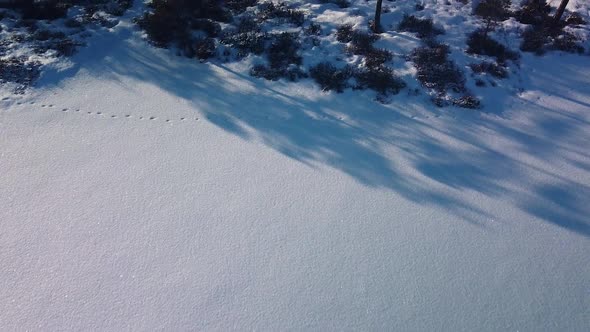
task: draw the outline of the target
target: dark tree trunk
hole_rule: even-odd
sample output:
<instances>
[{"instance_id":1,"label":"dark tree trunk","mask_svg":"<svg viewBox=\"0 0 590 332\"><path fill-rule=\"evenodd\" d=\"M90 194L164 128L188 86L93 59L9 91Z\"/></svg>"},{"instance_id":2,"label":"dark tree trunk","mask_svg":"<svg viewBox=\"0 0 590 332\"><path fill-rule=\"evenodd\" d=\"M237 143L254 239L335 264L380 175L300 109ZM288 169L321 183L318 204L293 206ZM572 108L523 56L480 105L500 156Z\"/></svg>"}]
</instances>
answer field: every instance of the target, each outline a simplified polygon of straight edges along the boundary
<instances>
[{"instance_id":1,"label":"dark tree trunk","mask_svg":"<svg viewBox=\"0 0 590 332\"><path fill-rule=\"evenodd\" d=\"M569 1L570 0L562 0L559 7L558 7L557 11L554 16L554 23L555 25L559 23L567 5Z\"/></svg>"},{"instance_id":2,"label":"dark tree trunk","mask_svg":"<svg viewBox=\"0 0 590 332\"><path fill-rule=\"evenodd\" d=\"M381 25L380 19L381 19L382 4L382 0L377 0L376 8L375 12L375 16L372 29L373 29L373 32L378 33L382 32Z\"/></svg>"}]
</instances>

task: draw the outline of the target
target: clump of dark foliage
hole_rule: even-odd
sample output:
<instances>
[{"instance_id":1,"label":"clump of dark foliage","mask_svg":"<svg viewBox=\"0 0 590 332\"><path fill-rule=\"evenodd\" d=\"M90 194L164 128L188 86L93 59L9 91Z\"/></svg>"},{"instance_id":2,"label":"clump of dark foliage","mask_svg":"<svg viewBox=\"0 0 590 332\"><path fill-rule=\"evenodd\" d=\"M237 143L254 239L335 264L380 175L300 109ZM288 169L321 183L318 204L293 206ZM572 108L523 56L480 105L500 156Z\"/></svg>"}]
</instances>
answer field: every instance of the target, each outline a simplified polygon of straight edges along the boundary
<instances>
[{"instance_id":1,"label":"clump of dark foliage","mask_svg":"<svg viewBox=\"0 0 590 332\"><path fill-rule=\"evenodd\" d=\"M478 4L474 10L474 14L484 19L486 23L485 29L486 33L492 29L494 25L509 18L512 14L510 10L511 0L481 0Z\"/></svg>"},{"instance_id":2,"label":"clump of dark foliage","mask_svg":"<svg viewBox=\"0 0 590 332\"><path fill-rule=\"evenodd\" d=\"M291 33L284 32L273 36L267 51L267 56L269 65L257 65L252 68L251 74L256 77L262 77L271 80L276 80L282 77L295 81L301 78L306 77L306 73L300 69L302 58L299 52L300 44L296 35Z\"/></svg>"},{"instance_id":3,"label":"clump of dark foliage","mask_svg":"<svg viewBox=\"0 0 590 332\"><path fill-rule=\"evenodd\" d=\"M346 8L350 7L350 2L347 0L320 0L321 3L331 3L336 5L340 8Z\"/></svg>"},{"instance_id":4,"label":"clump of dark foliage","mask_svg":"<svg viewBox=\"0 0 590 332\"><path fill-rule=\"evenodd\" d=\"M342 43L347 43L351 41L352 41L353 35L353 25L349 24L345 24L338 27L336 33L336 40Z\"/></svg>"},{"instance_id":5,"label":"clump of dark foliage","mask_svg":"<svg viewBox=\"0 0 590 332\"><path fill-rule=\"evenodd\" d=\"M364 56L365 66L372 68L383 66L384 64L392 59L392 54L388 51L384 49L375 48L373 44L379 39L379 35L374 34L362 31L353 31L352 34L350 43L347 48L348 52L352 53L352 54Z\"/></svg>"},{"instance_id":6,"label":"clump of dark foliage","mask_svg":"<svg viewBox=\"0 0 590 332\"><path fill-rule=\"evenodd\" d=\"M221 43L231 47L238 51L238 57L243 57L252 54L261 55L265 50L265 46L270 37L268 34L255 29L251 31L242 31L240 30L227 32L221 39Z\"/></svg>"},{"instance_id":7,"label":"clump of dark foliage","mask_svg":"<svg viewBox=\"0 0 590 332\"><path fill-rule=\"evenodd\" d=\"M321 62L315 66L311 67L309 71L310 75L320 86L323 91L335 90L342 93L345 88L349 87L348 80L353 76L353 68L347 65L341 68L337 68L332 64L328 62Z\"/></svg>"},{"instance_id":8,"label":"clump of dark foliage","mask_svg":"<svg viewBox=\"0 0 590 332\"><path fill-rule=\"evenodd\" d=\"M515 16L519 22L530 25L522 34L523 39L519 49L525 52L531 52L540 55L549 50L559 50L572 53L580 53L584 52L584 48L579 43L580 39L572 33L564 29L568 26L582 25L586 23L582 17L576 13L571 14L559 22L555 22L553 18L550 14L551 8L545 0L531 0L524 3L522 7L515 12Z\"/></svg>"},{"instance_id":9,"label":"clump of dark foliage","mask_svg":"<svg viewBox=\"0 0 590 332\"><path fill-rule=\"evenodd\" d=\"M504 63L508 60L516 60L519 58L519 54L509 49L492 38L488 34L481 30L477 30L468 35L467 44L467 53L483 55L495 57L499 63Z\"/></svg>"},{"instance_id":10,"label":"clump of dark foliage","mask_svg":"<svg viewBox=\"0 0 590 332\"><path fill-rule=\"evenodd\" d=\"M474 63L470 65L471 70L475 73L480 74L485 73L489 74L494 77L503 79L508 77L508 71L505 67L494 62L483 61L479 63Z\"/></svg>"},{"instance_id":11,"label":"clump of dark foliage","mask_svg":"<svg viewBox=\"0 0 590 332\"><path fill-rule=\"evenodd\" d=\"M23 19L44 20L53 20L65 17L69 8L75 5L83 7L85 11L91 15L100 9L110 15L121 16L128 9L132 6L132 0L96 0L92 1L86 0L46 0L42 1L30 0L19 0L12 3L5 4L4 6L16 10L21 14Z\"/></svg>"},{"instance_id":12,"label":"clump of dark foliage","mask_svg":"<svg viewBox=\"0 0 590 332\"><path fill-rule=\"evenodd\" d=\"M40 71L40 63L27 61L23 58L10 58L6 59L0 59L0 84L7 83L12 83L17 84L13 91L16 93L23 93L25 89L29 86L39 77Z\"/></svg>"},{"instance_id":13,"label":"clump of dark foliage","mask_svg":"<svg viewBox=\"0 0 590 332\"><path fill-rule=\"evenodd\" d=\"M443 34L444 32L443 28L438 28L434 26L432 19L422 19L418 18L413 15L404 15L401 21L398 26L398 31L405 31L415 33L417 34L419 38L431 38L437 35Z\"/></svg>"},{"instance_id":14,"label":"clump of dark foliage","mask_svg":"<svg viewBox=\"0 0 590 332\"><path fill-rule=\"evenodd\" d=\"M276 4L272 2L265 2L260 5L258 11L257 15L260 21L264 21L272 19L277 19L282 22L286 22L294 24L298 26L303 25L305 16L303 12L295 9L290 9L286 3L280 3Z\"/></svg>"},{"instance_id":15,"label":"clump of dark foliage","mask_svg":"<svg viewBox=\"0 0 590 332\"><path fill-rule=\"evenodd\" d=\"M457 92L465 92L465 79L461 71L452 60L448 59L449 49L447 45L441 44L435 44L433 45L419 47L412 52L411 58L418 72L417 75L418 80L426 87L434 90L440 93L445 93L448 89Z\"/></svg>"},{"instance_id":16,"label":"clump of dark foliage","mask_svg":"<svg viewBox=\"0 0 590 332\"><path fill-rule=\"evenodd\" d=\"M338 83L339 86L344 86L350 77L354 77L356 83L353 87L356 89L372 89L378 93L377 99L381 101L385 101L388 95L396 94L407 85L398 77L397 77L392 69L386 66L386 63L392 60L393 56L390 52L384 49L376 48L373 44L379 39L379 35L364 31L354 30L352 25L342 25L337 29L336 36L337 40L344 43L349 43L346 48L349 53L362 56L364 63L363 67L352 69L348 68L343 72L337 70L331 66L326 64L322 64L318 71L322 74L320 78L314 77L319 84L324 87L328 84L324 83L333 75L336 75L340 81L345 83Z\"/></svg>"},{"instance_id":17,"label":"clump of dark foliage","mask_svg":"<svg viewBox=\"0 0 590 332\"><path fill-rule=\"evenodd\" d=\"M196 56L202 59L206 59L214 54L215 44L211 37L217 36L221 30L219 22L229 22L231 15L227 9L221 6L219 1L211 0L196 1L184 0L174 1L164 0L153 0L149 5L151 10L138 20L139 26L145 30L149 38L156 46L161 47L175 46L179 48L189 57ZM208 37L195 37L192 32L197 30L202 32Z\"/></svg>"},{"instance_id":18,"label":"clump of dark foliage","mask_svg":"<svg viewBox=\"0 0 590 332\"><path fill-rule=\"evenodd\" d=\"M533 1L526 1L519 9L515 11L514 16L520 23L533 25L537 26L541 26L546 24L549 18L549 14L551 10L550 4L547 4L545 0L535 0Z\"/></svg>"},{"instance_id":19,"label":"clump of dark foliage","mask_svg":"<svg viewBox=\"0 0 590 332\"><path fill-rule=\"evenodd\" d=\"M448 92L460 93L465 94L461 97L452 99L452 104L466 108L476 108L480 107L480 103L478 99L467 94L467 90L465 86L465 78L462 71L456 65L453 61L448 58L449 50L447 45L435 43L429 43L429 45L416 48L410 56L417 70L417 78L423 86L434 91L437 96L433 98L433 102L438 106L444 106L448 104Z\"/></svg>"},{"instance_id":20,"label":"clump of dark foliage","mask_svg":"<svg viewBox=\"0 0 590 332\"><path fill-rule=\"evenodd\" d=\"M257 0L225 0L225 6L231 10L233 14L238 14L242 13L249 7L255 6L257 4Z\"/></svg>"},{"instance_id":21,"label":"clump of dark foliage","mask_svg":"<svg viewBox=\"0 0 590 332\"><path fill-rule=\"evenodd\" d=\"M460 97L452 99L452 104L459 107L471 109L477 109L481 107L481 103L479 99L477 97L470 95L465 95Z\"/></svg>"},{"instance_id":22,"label":"clump of dark foliage","mask_svg":"<svg viewBox=\"0 0 590 332\"><path fill-rule=\"evenodd\" d=\"M14 23L9 26L8 37L0 42L0 56L5 57L0 66L0 83L15 83L18 91L22 91L36 79L39 75L41 64L22 57L11 56L8 48L15 49L10 43L27 43L34 53L43 55L51 51L53 56L70 56L74 54L79 46L84 45L80 40L88 24L98 23L103 26L116 24L116 19L107 16L119 16L132 6L133 0L45 0L41 1L33 0L21 0L17 1L3 2L0 6L8 10L0 12L0 19L7 18ZM68 12L74 6L76 10L77 17L67 18ZM94 15L97 11L101 11L100 15Z\"/></svg>"},{"instance_id":23,"label":"clump of dark foliage","mask_svg":"<svg viewBox=\"0 0 590 332\"><path fill-rule=\"evenodd\" d=\"M394 71L390 68L383 66L376 67L367 67L358 69L354 72L354 76L357 82L357 86L355 88L365 89L366 88L374 90L378 92L378 98L397 93L406 86L405 82L395 75Z\"/></svg>"}]
</instances>

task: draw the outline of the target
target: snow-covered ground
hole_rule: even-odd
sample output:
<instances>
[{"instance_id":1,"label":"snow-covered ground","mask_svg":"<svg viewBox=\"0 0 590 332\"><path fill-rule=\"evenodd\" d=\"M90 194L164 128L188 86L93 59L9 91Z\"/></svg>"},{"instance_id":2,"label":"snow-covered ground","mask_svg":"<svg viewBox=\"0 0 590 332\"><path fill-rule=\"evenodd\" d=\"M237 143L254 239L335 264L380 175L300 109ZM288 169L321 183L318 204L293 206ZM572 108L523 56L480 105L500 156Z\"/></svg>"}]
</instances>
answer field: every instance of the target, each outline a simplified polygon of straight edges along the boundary
<instances>
[{"instance_id":1,"label":"snow-covered ground","mask_svg":"<svg viewBox=\"0 0 590 332\"><path fill-rule=\"evenodd\" d=\"M433 107L427 99L399 94L387 106L374 102L371 92L321 93L310 79L299 83L271 82L250 78L240 64L202 64L147 45L129 21L124 19L112 32L96 35L72 60L72 67L46 72L33 92L17 96L4 92L0 97L0 328L4 330L403 330L454 330L587 331L590 325L590 76L587 56L553 53L540 58L524 54L518 80L525 89L521 93L491 94L483 111Z\"/></svg>"}]
</instances>

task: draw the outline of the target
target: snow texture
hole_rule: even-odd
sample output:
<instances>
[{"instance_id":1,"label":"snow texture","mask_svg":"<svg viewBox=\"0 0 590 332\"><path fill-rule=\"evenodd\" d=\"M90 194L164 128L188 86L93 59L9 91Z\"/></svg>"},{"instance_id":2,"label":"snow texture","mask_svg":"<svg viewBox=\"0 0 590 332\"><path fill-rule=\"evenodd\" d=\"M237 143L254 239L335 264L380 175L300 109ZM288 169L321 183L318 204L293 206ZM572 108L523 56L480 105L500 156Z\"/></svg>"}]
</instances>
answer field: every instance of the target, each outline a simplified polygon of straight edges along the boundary
<instances>
[{"instance_id":1,"label":"snow texture","mask_svg":"<svg viewBox=\"0 0 590 332\"><path fill-rule=\"evenodd\" d=\"M322 93L310 79L298 83L270 82L249 77L245 64L198 63L149 46L127 17L109 32L93 36L68 67L45 72L36 89L18 97L4 91L0 97L0 307L1 330L450 330L587 331L590 325L590 89L588 56L553 53L540 57L524 54L517 81L524 89L501 93L490 90L484 111L434 108L427 98L398 94L388 106L374 102L369 92Z\"/></svg>"}]
</instances>

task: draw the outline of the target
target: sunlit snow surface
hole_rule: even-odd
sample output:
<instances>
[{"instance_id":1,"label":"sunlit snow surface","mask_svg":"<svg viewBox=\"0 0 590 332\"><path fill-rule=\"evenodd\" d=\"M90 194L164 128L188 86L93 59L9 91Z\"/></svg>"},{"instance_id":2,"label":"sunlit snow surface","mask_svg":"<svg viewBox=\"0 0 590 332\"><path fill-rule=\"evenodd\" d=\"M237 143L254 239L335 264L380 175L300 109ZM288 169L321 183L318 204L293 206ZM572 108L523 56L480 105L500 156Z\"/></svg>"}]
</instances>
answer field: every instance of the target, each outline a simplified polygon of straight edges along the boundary
<instances>
[{"instance_id":1,"label":"sunlit snow surface","mask_svg":"<svg viewBox=\"0 0 590 332\"><path fill-rule=\"evenodd\" d=\"M74 59L71 69L46 72L36 89L21 97L3 93L0 103L0 322L1 330L401 330L457 330L584 331L590 327L590 77L589 57L554 53L541 57L524 55L518 79L525 90L502 93L490 92L481 111L433 107L425 96L408 96L404 90L386 106L373 101L370 92L321 93L311 80L299 83L269 82L249 77L243 65L200 64L147 45L129 23L123 22L109 35L96 36Z\"/></svg>"}]
</instances>

